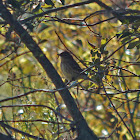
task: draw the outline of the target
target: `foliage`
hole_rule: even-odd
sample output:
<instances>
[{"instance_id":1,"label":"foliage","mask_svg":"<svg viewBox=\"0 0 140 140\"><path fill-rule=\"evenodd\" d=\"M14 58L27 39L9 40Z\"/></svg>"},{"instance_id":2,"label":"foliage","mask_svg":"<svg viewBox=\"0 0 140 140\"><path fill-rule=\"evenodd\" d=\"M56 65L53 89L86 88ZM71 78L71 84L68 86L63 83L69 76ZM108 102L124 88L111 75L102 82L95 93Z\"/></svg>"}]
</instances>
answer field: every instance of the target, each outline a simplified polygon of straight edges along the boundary
<instances>
[{"instance_id":1,"label":"foliage","mask_svg":"<svg viewBox=\"0 0 140 140\"><path fill-rule=\"evenodd\" d=\"M140 21L138 8L140 10L139 2L135 1L122 0L115 2L103 0L104 3L113 8L115 15L97 3L83 4L69 8L64 6L80 2L78 0L74 1L67 0L67 1L62 0L58 1L54 0L41 1L33 0L14 0L7 0L3 3L13 15L31 35L55 67L59 74L63 77L59 65L60 61L57 54L65 50L70 50L79 64L86 70L90 78L95 78L98 84L94 84L88 81L79 82L81 86L71 86L70 91L84 117L87 121L89 126L95 133L99 137L111 139L133 139L139 139L139 129L140 125L139 121L140 79L140 60ZM17 139L28 139L29 135L23 135L23 131L31 135L47 139L71 139L76 137L75 127L63 101L51 81L46 75L44 71L32 54L21 41L19 37L7 23L0 17L0 75L1 107L0 119L6 124L22 131L21 133L9 130L10 134ZM1 132L6 133L3 126ZM66 8L59 9L62 5ZM50 11L54 9L56 11ZM119 19L116 15L119 15Z\"/></svg>"}]
</instances>

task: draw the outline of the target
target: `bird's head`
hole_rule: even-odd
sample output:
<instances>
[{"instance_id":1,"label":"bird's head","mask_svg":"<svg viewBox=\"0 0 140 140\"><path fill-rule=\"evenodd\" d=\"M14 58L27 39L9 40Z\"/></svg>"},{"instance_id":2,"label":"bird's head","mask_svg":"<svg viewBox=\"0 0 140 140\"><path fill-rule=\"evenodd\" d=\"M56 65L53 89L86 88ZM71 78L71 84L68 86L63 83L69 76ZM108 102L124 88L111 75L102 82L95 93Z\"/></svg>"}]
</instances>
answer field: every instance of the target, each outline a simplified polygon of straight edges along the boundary
<instances>
[{"instance_id":1,"label":"bird's head","mask_svg":"<svg viewBox=\"0 0 140 140\"><path fill-rule=\"evenodd\" d=\"M72 58L72 57L70 53L66 51L63 52L57 55L60 56L61 58L68 59L66 58L70 59Z\"/></svg>"}]
</instances>

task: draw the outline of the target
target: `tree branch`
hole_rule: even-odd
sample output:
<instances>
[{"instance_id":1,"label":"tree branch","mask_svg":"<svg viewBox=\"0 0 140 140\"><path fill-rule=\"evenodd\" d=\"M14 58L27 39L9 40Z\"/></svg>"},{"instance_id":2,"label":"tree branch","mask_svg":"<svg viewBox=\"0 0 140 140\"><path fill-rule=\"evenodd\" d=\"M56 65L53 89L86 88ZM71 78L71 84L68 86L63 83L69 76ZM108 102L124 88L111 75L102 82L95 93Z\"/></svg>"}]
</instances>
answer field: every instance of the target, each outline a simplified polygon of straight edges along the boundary
<instances>
[{"instance_id":1,"label":"tree branch","mask_svg":"<svg viewBox=\"0 0 140 140\"><path fill-rule=\"evenodd\" d=\"M22 131L10 126L11 125L6 124L2 121L0 121L0 125L3 127L5 127L14 131L21 134L34 139L45 140L45 139L37 137L38 136L34 136ZM12 140L14 139L10 139L8 140ZM6 138L5 140L7 140Z\"/></svg>"},{"instance_id":2,"label":"tree branch","mask_svg":"<svg viewBox=\"0 0 140 140\"><path fill-rule=\"evenodd\" d=\"M0 3L0 8L1 16L11 27L20 37L22 42L25 43L25 44L44 69L49 77L57 88L64 88L64 90L59 91L60 94L63 100L66 105L68 110L76 124L77 129L76 129L79 136L79 138L83 138L85 140L95 140L99 139L97 137L91 130L88 126L87 123L83 117L77 106L68 89L63 87L66 87L61 78L53 66L45 55L34 40L32 38L29 34L20 24L12 15L6 8L3 4L1 0Z\"/></svg>"}]
</instances>

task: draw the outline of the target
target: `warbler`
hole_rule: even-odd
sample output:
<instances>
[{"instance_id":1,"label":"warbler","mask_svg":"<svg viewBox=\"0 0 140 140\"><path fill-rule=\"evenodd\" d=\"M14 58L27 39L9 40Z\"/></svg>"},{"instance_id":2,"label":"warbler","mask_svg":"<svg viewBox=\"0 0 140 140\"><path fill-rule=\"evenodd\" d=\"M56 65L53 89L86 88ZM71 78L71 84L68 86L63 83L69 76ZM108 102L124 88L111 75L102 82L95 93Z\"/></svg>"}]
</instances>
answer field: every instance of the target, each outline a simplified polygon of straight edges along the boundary
<instances>
[{"instance_id":1,"label":"warbler","mask_svg":"<svg viewBox=\"0 0 140 140\"><path fill-rule=\"evenodd\" d=\"M74 81L80 79L84 79L89 80L95 83L96 81L89 78L86 73L82 72L83 70L79 65L74 59L71 54L67 51L65 51L61 53L59 54L58 54L61 58L61 62L60 67L61 65L61 70L65 77L68 81Z\"/></svg>"}]
</instances>

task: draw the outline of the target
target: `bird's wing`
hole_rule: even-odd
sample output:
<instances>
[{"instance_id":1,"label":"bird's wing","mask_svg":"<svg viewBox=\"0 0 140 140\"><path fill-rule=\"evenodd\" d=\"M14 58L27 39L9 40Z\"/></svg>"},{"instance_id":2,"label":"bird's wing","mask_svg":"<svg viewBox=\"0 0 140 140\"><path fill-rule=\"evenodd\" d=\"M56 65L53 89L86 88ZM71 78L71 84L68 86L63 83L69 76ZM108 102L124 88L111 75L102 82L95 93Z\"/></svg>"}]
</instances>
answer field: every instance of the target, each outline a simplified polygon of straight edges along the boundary
<instances>
[{"instance_id":1,"label":"bird's wing","mask_svg":"<svg viewBox=\"0 0 140 140\"><path fill-rule=\"evenodd\" d=\"M71 61L69 61L70 64L73 69L73 70L78 71L78 73L82 72L83 71L76 61L74 59Z\"/></svg>"}]
</instances>

